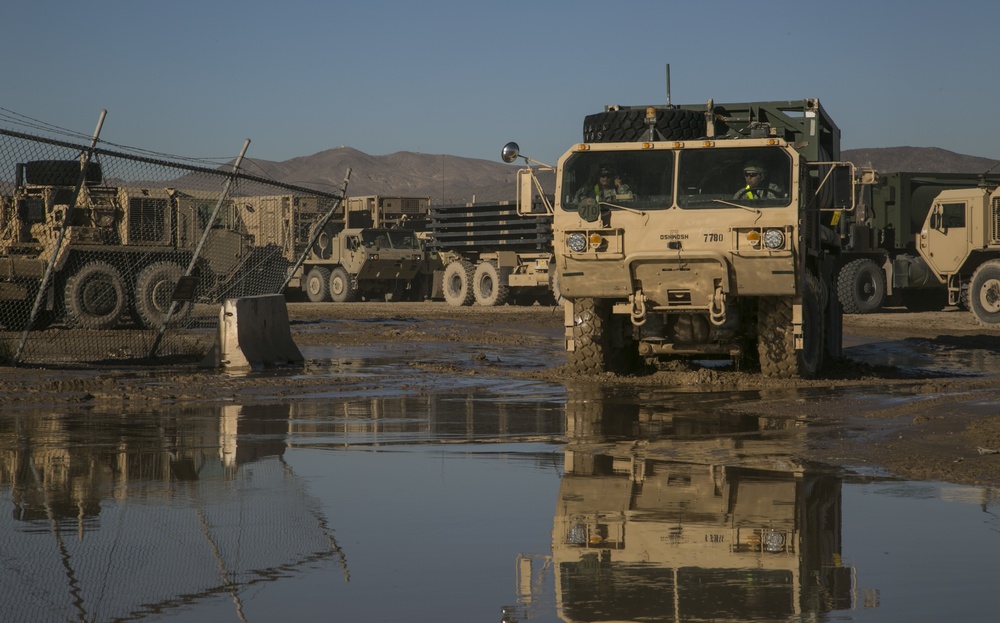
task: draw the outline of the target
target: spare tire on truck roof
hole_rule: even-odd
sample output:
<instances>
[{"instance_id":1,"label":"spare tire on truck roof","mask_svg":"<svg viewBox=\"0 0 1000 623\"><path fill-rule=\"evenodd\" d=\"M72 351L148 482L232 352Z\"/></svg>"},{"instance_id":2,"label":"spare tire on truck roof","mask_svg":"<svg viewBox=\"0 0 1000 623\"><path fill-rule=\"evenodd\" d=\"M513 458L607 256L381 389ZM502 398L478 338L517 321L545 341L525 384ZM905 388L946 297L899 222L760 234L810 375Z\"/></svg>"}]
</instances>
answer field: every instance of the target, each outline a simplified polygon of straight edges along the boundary
<instances>
[{"instance_id":1,"label":"spare tire on truck roof","mask_svg":"<svg viewBox=\"0 0 1000 623\"><path fill-rule=\"evenodd\" d=\"M30 185L47 186L75 186L78 180L81 169L81 163L77 160L37 160L24 163L25 183ZM103 177L100 163L91 161L87 163L85 184L89 186L102 184Z\"/></svg>"},{"instance_id":2,"label":"spare tire on truck roof","mask_svg":"<svg viewBox=\"0 0 1000 623\"><path fill-rule=\"evenodd\" d=\"M649 127L646 121L646 108L636 107L627 109L611 110L586 116L584 120L583 134L584 142L593 143L622 142L632 142L649 140ZM655 108L655 140L691 140L705 136L706 124L703 112L692 110L668 108Z\"/></svg>"}]
</instances>

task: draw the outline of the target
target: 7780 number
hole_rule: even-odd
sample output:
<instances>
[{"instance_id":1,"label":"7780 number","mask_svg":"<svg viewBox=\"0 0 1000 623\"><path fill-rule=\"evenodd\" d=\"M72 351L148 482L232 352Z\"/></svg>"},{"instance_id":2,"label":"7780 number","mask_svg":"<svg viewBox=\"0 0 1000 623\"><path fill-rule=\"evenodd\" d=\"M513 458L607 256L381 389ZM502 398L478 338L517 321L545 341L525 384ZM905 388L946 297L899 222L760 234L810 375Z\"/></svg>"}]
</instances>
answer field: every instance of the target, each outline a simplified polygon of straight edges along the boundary
<instances>
[{"instance_id":1,"label":"7780 number","mask_svg":"<svg viewBox=\"0 0 1000 623\"><path fill-rule=\"evenodd\" d=\"M704 233L704 242L723 242L724 238L722 233Z\"/></svg>"}]
</instances>

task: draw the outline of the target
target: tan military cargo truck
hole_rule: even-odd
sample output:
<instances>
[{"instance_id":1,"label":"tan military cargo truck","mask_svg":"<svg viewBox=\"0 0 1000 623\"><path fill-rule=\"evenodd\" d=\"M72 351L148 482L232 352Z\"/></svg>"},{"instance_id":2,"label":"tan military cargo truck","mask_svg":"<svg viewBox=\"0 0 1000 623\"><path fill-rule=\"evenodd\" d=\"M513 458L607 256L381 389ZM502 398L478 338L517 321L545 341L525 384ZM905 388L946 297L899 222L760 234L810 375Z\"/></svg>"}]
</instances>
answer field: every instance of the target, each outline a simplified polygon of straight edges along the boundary
<instances>
[{"instance_id":1,"label":"tan military cargo truck","mask_svg":"<svg viewBox=\"0 0 1000 623\"><path fill-rule=\"evenodd\" d=\"M949 304L956 305L969 309L980 323L986 326L1000 326L1000 188L995 183L986 183L976 188L943 190L935 197L922 228L916 237L916 246L919 253L941 283L947 286Z\"/></svg>"},{"instance_id":2,"label":"tan military cargo truck","mask_svg":"<svg viewBox=\"0 0 1000 623\"><path fill-rule=\"evenodd\" d=\"M52 273L34 324L36 328L63 319L72 328L107 329L135 322L146 328L158 328L166 317L177 282L187 268L218 201L216 195L204 196L171 188L114 186L105 183L99 163L89 163L79 195L74 192L82 164L73 160L41 160L18 164L12 191L0 200L0 325L7 330L21 330L29 320L39 288L51 260ZM198 287L194 302L219 300L222 296L238 294L239 284L231 279L245 266L271 255L291 255L271 241L254 240L233 200L223 202L194 272ZM175 312L174 320L183 321L190 312L190 301ZM70 221L56 253L59 234L67 212L72 209ZM282 275L274 275L275 289L281 284Z\"/></svg>"},{"instance_id":3,"label":"tan military cargo truck","mask_svg":"<svg viewBox=\"0 0 1000 623\"><path fill-rule=\"evenodd\" d=\"M581 372L630 371L643 364L678 357L698 359L730 358L742 366L758 366L764 375L784 377L817 375L826 357L841 355L841 311L833 287L833 268L841 243L833 228L843 211L854 208L854 172L851 164L839 162L840 130L815 98L793 101L646 107L611 106L584 119L584 141L571 147L558 161L553 222L554 261L565 306L566 345L570 367ZM521 156L516 143L505 146L502 156L509 163Z\"/></svg>"}]
</instances>

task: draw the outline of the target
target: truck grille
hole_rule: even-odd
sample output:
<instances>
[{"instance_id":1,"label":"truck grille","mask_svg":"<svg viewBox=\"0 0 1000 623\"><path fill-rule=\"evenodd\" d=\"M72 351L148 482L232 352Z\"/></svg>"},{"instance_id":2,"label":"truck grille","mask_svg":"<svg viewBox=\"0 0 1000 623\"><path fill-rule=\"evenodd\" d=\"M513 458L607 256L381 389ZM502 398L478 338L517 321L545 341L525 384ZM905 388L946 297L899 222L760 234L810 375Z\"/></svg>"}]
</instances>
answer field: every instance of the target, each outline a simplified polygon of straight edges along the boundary
<instances>
[{"instance_id":1,"label":"truck grille","mask_svg":"<svg viewBox=\"0 0 1000 623\"><path fill-rule=\"evenodd\" d=\"M128 232L130 242L160 242L164 239L165 227L164 221L167 216L167 200L160 198L131 197L129 201L129 215Z\"/></svg>"}]
</instances>

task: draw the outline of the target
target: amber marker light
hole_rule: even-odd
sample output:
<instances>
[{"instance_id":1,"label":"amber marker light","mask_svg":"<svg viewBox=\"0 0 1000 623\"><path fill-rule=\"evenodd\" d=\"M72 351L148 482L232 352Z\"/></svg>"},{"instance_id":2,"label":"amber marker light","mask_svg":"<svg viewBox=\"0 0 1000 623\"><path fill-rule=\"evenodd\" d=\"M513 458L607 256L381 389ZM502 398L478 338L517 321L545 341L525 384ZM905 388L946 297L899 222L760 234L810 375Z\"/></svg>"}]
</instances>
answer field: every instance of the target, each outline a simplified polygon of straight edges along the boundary
<instances>
[{"instance_id":1,"label":"amber marker light","mask_svg":"<svg viewBox=\"0 0 1000 623\"><path fill-rule=\"evenodd\" d=\"M601 235L597 233L591 233L589 237L589 243L591 247L599 247L604 241Z\"/></svg>"},{"instance_id":2,"label":"amber marker light","mask_svg":"<svg viewBox=\"0 0 1000 623\"><path fill-rule=\"evenodd\" d=\"M746 236L747 241L754 247L759 247L760 245L761 237L759 232L754 230L747 233Z\"/></svg>"}]
</instances>

